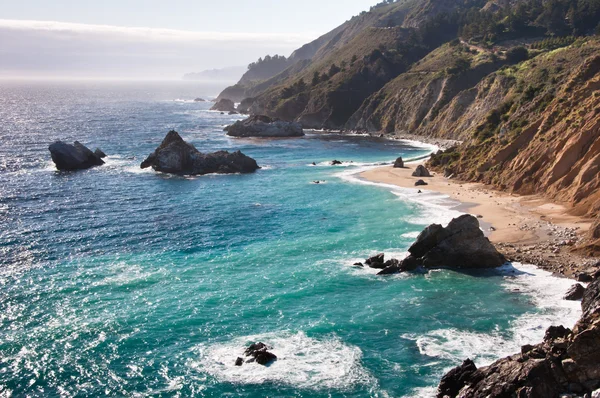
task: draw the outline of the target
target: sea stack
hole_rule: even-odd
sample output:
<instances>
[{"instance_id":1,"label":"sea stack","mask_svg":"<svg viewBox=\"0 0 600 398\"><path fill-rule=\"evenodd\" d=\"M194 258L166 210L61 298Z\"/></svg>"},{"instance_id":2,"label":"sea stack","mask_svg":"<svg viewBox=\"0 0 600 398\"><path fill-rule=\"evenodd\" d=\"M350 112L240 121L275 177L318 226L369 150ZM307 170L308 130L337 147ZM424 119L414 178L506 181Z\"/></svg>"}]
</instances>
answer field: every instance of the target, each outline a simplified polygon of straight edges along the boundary
<instances>
[{"instance_id":1,"label":"sea stack","mask_svg":"<svg viewBox=\"0 0 600 398\"><path fill-rule=\"evenodd\" d=\"M234 102L228 99L221 99L214 105L209 110L224 112L232 112L236 111Z\"/></svg>"},{"instance_id":2,"label":"sea stack","mask_svg":"<svg viewBox=\"0 0 600 398\"><path fill-rule=\"evenodd\" d=\"M232 153L226 151L222 151L206 154L199 152L192 144L185 142L176 131L170 131L161 144L141 165L142 169L151 167L156 171L173 174L190 175L202 175L214 173L224 174L241 173L251 173L260 168L255 160L245 155L239 151Z\"/></svg>"},{"instance_id":3,"label":"sea stack","mask_svg":"<svg viewBox=\"0 0 600 398\"><path fill-rule=\"evenodd\" d=\"M292 122L287 122L275 119L262 115L254 115L242 121L238 121L232 125L225 128L228 136L237 137L252 137L267 138L290 137L298 137L305 136L301 124Z\"/></svg>"},{"instance_id":4,"label":"sea stack","mask_svg":"<svg viewBox=\"0 0 600 398\"><path fill-rule=\"evenodd\" d=\"M65 171L84 170L95 166L99 166L105 163L102 158L107 156L100 149L96 149L96 152L93 152L88 148L76 140L72 145L61 141L57 141L50 145L49 149L52 159L58 170Z\"/></svg>"}]
</instances>

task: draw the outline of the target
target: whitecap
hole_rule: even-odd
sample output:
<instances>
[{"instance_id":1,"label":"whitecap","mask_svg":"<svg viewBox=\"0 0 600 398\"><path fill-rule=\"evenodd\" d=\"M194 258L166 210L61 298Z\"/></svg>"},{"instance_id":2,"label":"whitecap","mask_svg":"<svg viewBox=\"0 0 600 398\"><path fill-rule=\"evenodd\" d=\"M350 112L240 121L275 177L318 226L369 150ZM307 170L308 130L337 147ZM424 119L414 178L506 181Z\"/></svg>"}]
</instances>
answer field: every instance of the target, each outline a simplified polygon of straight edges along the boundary
<instances>
[{"instance_id":1,"label":"whitecap","mask_svg":"<svg viewBox=\"0 0 600 398\"><path fill-rule=\"evenodd\" d=\"M529 344L536 344L542 341L547 328L554 325L562 325L566 327L573 327L581 314L580 303L564 300L563 296L574 282L569 279L555 277L549 272L539 269L534 265L515 264L502 266L499 271L504 278L503 287L512 292L518 292L530 296L538 310L523 315L511 322L510 329L502 333L498 330L491 333L484 333L458 329L454 328L433 330L424 334L406 334L401 337L415 341L420 353L425 356L449 360L457 365L467 358L474 360L478 366L487 366L499 358L518 353L522 345Z\"/></svg>"},{"instance_id":2,"label":"whitecap","mask_svg":"<svg viewBox=\"0 0 600 398\"><path fill-rule=\"evenodd\" d=\"M200 358L190 363L191 368L215 377L218 381L245 384L260 384L269 382L285 384L298 388L318 390L326 388L333 389L346 389L355 385L373 385L376 381L361 364L362 352L358 347L346 345L339 338L332 336L320 339L310 338L304 333L280 332L241 337L225 343L203 344L194 349ZM244 356L244 350L249 344L260 341L272 347L271 351L279 358L267 367L255 363L246 363L242 366L235 366L236 359Z\"/></svg>"}]
</instances>

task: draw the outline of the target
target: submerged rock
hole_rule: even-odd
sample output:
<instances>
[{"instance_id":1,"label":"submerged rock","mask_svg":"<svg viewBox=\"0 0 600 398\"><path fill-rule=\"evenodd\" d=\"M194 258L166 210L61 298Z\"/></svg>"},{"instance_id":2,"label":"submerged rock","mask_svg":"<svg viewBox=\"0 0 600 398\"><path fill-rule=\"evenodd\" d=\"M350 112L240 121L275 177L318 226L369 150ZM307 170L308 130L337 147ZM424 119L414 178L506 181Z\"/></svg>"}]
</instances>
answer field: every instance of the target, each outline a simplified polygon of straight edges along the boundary
<instances>
[{"instance_id":1,"label":"submerged rock","mask_svg":"<svg viewBox=\"0 0 600 398\"><path fill-rule=\"evenodd\" d=\"M333 160L331 163L331 165L342 165L343 163L341 161L337 160Z\"/></svg>"},{"instance_id":2,"label":"submerged rock","mask_svg":"<svg viewBox=\"0 0 600 398\"><path fill-rule=\"evenodd\" d=\"M584 312L572 331L561 326L548 328L542 344L522 346L521 353L501 359L487 367L473 370L474 364L463 365L450 371L442 380L438 388L438 397L462 398L491 397L525 397L529 398L571 396L589 396L600 388L600 280L596 280L589 285L584 294L581 306Z\"/></svg>"},{"instance_id":3,"label":"submerged rock","mask_svg":"<svg viewBox=\"0 0 600 398\"><path fill-rule=\"evenodd\" d=\"M239 151L232 153L226 151L222 151L206 154L200 152L191 144L184 141L176 131L170 131L161 144L141 165L142 169L150 167L157 171L166 173L188 175L201 175L213 173L229 174L234 173L250 173L255 171L260 168L257 164L255 160L245 155Z\"/></svg>"},{"instance_id":4,"label":"submerged rock","mask_svg":"<svg viewBox=\"0 0 600 398\"><path fill-rule=\"evenodd\" d=\"M430 173L425 166L421 165L420 164L412 174L413 177L431 177L431 175Z\"/></svg>"},{"instance_id":5,"label":"submerged rock","mask_svg":"<svg viewBox=\"0 0 600 398\"><path fill-rule=\"evenodd\" d=\"M393 167L396 168L404 168L404 162L402 158L403 157L398 157L395 162Z\"/></svg>"},{"instance_id":6,"label":"submerged rock","mask_svg":"<svg viewBox=\"0 0 600 398\"><path fill-rule=\"evenodd\" d=\"M235 106L234 102L228 99L221 99L214 105L210 108L210 110L223 112L230 112L235 111Z\"/></svg>"},{"instance_id":7,"label":"submerged rock","mask_svg":"<svg viewBox=\"0 0 600 398\"><path fill-rule=\"evenodd\" d=\"M77 141L72 145L61 141L57 141L50 145L49 149L52 159L58 170L67 171L81 170L90 168L96 166L104 165L102 158L106 156L101 150L97 149L95 153Z\"/></svg>"},{"instance_id":8,"label":"submerged rock","mask_svg":"<svg viewBox=\"0 0 600 398\"><path fill-rule=\"evenodd\" d=\"M227 135L235 137L259 137L266 138L289 137L299 137L304 136L304 133L301 124L293 122L287 122L270 118L270 117L262 115L254 115L242 121L238 121L232 125L225 128Z\"/></svg>"},{"instance_id":9,"label":"submerged rock","mask_svg":"<svg viewBox=\"0 0 600 398\"><path fill-rule=\"evenodd\" d=\"M506 262L506 258L496 250L480 229L478 219L471 215L463 215L452 220L446 228L437 224L433 224L424 229L409 249L411 256L424 266L428 268L446 267L463 269L494 268L501 266Z\"/></svg>"}]
</instances>

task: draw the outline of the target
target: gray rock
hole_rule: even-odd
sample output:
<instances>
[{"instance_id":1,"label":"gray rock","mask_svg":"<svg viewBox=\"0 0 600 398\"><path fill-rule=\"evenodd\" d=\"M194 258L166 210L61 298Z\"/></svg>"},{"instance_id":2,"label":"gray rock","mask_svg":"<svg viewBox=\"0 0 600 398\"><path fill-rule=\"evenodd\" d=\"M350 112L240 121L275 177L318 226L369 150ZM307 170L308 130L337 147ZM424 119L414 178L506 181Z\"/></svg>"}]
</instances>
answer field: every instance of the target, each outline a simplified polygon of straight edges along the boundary
<instances>
[{"instance_id":1,"label":"gray rock","mask_svg":"<svg viewBox=\"0 0 600 398\"><path fill-rule=\"evenodd\" d=\"M101 149L97 148L96 149L94 152L95 156L101 159L103 159L107 157L107 156Z\"/></svg>"},{"instance_id":2,"label":"gray rock","mask_svg":"<svg viewBox=\"0 0 600 398\"><path fill-rule=\"evenodd\" d=\"M424 229L415 242L409 249L411 255L427 268L445 267L463 269L494 268L501 266L506 262L506 258L500 254L484 235L479 226L479 221L471 215L463 215L451 221L446 228L436 224L431 225Z\"/></svg>"},{"instance_id":3,"label":"gray rock","mask_svg":"<svg viewBox=\"0 0 600 398\"><path fill-rule=\"evenodd\" d=\"M75 141L73 145L65 143L61 141L57 141L49 146L49 150L51 154L52 159L58 170L66 171L70 171L88 169L95 166L99 166L104 164L104 161L95 153L77 141Z\"/></svg>"},{"instance_id":4,"label":"gray rock","mask_svg":"<svg viewBox=\"0 0 600 398\"><path fill-rule=\"evenodd\" d=\"M575 284L568 290L564 297L565 300L575 301L580 300L582 299L585 292L585 288L580 284Z\"/></svg>"},{"instance_id":5,"label":"gray rock","mask_svg":"<svg viewBox=\"0 0 600 398\"><path fill-rule=\"evenodd\" d=\"M426 182L422 180L419 180L415 182L415 186L426 186L429 184L427 183Z\"/></svg>"},{"instance_id":6,"label":"gray rock","mask_svg":"<svg viewBox=\"0 0 600 398\"><path fill-rule=\"evenodd\" d=\"M402 157L398 157L395 162L393 167L396 168L403 168L405 167L404 164Z\"/></svg>"},{"instance_id":7,"label":"gray rock","mask_svg":"<svg viewBox=\"0 0 600 398\"><path fill-rule=\"evenodd\" d=\"M421 165L420 164L412 174L413 177L431 177L431 175L430 173L425 166Z\"/></svg>"},{"instance_id":8,"label":"gray rock","mask_svg":"<svg viewBox=\"0 0 600 398\"><path fill-rule=\"evenodd\" d=\"M225 128L228 136L237 137L253 137L266 138L289 137L298 137L305 136L301 124L293 122L289 122L273 119L267 116L256 115L248 118L242 121L238 121L232 125Z\"/></svg>"},{"instance_id":9,"label":"gray rock","mask_svg":"<svg viewBox=\"0 0 600 398\"><path fill-rule=\"evenodd\" d=\"M255 361L261 365L266 365L276 360L277 360L277 356L267 350L271 349L265 344L260 342L256 343L250 345L245 351L245 355L253 357L249 362Z\"/></svg>"},{"instance_id":10,"label":"gray rock","mask_svg":"<svg viewBox=\"0 0 600 398\"><path fill-rule=\"evenodd\" d=\"M234 102L228 99L221 99L214 105L209 110L224 112L231 112L236 110Z\"/></svg>"},{"instance_id":11,"label":"gray rock","mask_svg":"<svg viewBox=\"0 0 600 398\"><path fill-rule=\"evenodd\" d=\"M222 151L206 154L200 152L191 144L184 141L176 131L170 131L161 144L141 165L142 169L151 167L157 171L166 173L186 175L201 175L213 173L227 174L236 173L250 173L255 171L260 168L257 164L255 160L245 155L239 151L232 153L226 151Z\"/></svg>"}]
</instances>

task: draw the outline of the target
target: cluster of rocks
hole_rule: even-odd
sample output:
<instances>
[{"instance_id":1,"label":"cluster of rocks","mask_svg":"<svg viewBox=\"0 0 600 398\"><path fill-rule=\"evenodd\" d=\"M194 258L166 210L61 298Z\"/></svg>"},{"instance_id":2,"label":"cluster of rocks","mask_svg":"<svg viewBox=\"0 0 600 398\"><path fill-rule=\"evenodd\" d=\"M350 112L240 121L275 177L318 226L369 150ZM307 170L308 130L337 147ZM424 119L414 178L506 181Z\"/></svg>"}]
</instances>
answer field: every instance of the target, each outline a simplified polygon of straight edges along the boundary
<instances>
[{"instance_id":1,"label":"cluster of rocks","mask_svg":"<svg viewBox=\"0 0 600 398\"><path fill-rule=\"evenodd\" d=\"M584 291L581 305L583 313L573 330L560 326L550 327L546 332L543 342L536 345L526 345L521 348L521 353L498 360L489 366L478 369L472 361L468 360L445 375L439 384L437 396L453 398L498 397L548 398L557 397L595 397L600 395L600 279L591 283Z\"/></svg>"},{"instance_id":2,"label":"cluster of rocks","mask_svg":"<svg viewBox=\"0 0 600 398\"><path fill-rule=\"evenodd\" d=\"M65 171L71 171L88 169L95 166L99 166L105 163L102 159L106 157L105 153L99 149L96 149L94 153L88 148L76 140L72 145L61 141L57 141L49 146L51 157L58 170Z\"/></svg>"},{"instance_id":3,"label":"cluster of rocks","mask_svg":"<svg viewBox=\"0 0 600 398\"><path fill-rule=\"evenodd\" d=\"M261 365L265 366L277 360L277 356L270 351L272 348L261 342L250 344L250 346L245 350L245 356L250 358L244 361L244 359L240 357L236 358L235 366L241 366L245 363L250 363L255 362Z\"/></svg>"},{"instance_id":4,"label":"cluster of rocks","mask_svg":"<svg viewBox=\"0 0 600 398\"><path fill-rule=\"evenodd\" d=\"M476 269L497 268L507 262L506 258L500 254L484 235L480 228L478 219L471 215L466 214L452 220L445 228L438 224L432 224L423 230L409 249L410 256L401 261L394 259L385 262L384 254L379 254L366 260L365 264L372 268L381 269L380 275L386 275L415 270L419 267L433 268ZM364 266L361 262L355 266Z\"/></svg>"},{"instance_id":5,"label":"cluster of rocks","mask_svg":"<svg viewBox=\"0 0 600 398\"><path fill-rule=\"evenodd\" d=\"M304 136L302 125L299 123L282 121L277 119L273 119L267 116L261 115L253 115L242 121L238 121L232 125L228 126L224 129L227 133L228 136L237 137L253 137L266 138L289 137L299 137Z\"/></svg>"},{"instance_id":6,"label":"cluster of rocks","mask_svg":"<svg viewBox=\"0 0 600 398\"><path fill-rule=\"evenodd\" d=\"M245 155L239 151L232 153L225 151L220 151L213 153L206 154L199 152L192 144L185 142L176 131L170 131L161 144L141 165L142 169L151 167L156 171L173 174L188 175L202 175L214 173L224 174L239 173L252 173L260 168L255 160Z\"/></svg>"}]
</instances>

